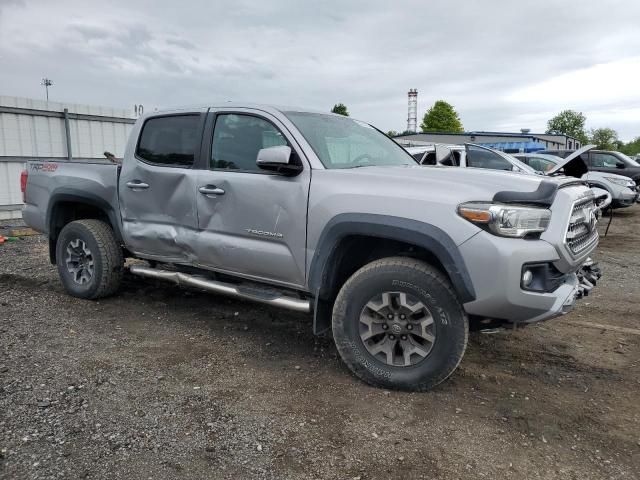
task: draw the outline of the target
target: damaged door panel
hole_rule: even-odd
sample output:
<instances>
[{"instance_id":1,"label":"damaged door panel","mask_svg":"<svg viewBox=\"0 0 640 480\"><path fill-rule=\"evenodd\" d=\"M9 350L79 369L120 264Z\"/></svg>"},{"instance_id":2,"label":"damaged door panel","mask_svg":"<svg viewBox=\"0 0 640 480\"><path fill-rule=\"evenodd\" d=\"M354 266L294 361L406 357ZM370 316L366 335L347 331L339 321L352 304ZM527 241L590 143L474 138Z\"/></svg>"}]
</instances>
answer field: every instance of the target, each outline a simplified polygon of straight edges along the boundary
<instances>
[{"instance_id":1,"label":"damaged door panel","mask_svg":"<svg viewBox=\"0 0 640 480\"><path fill-rule=\"evenodd\" d=\"M152 118L143 124L133 160L123 164L119 190L123 229L128 248L138 254L151 257L160 257L169 261L190 262L194 259L193 245L197 227L197 215L195 201L195 190L197 171L192 168L198 154L204 114L193 113Z\"/></svg>"}]
</instances>

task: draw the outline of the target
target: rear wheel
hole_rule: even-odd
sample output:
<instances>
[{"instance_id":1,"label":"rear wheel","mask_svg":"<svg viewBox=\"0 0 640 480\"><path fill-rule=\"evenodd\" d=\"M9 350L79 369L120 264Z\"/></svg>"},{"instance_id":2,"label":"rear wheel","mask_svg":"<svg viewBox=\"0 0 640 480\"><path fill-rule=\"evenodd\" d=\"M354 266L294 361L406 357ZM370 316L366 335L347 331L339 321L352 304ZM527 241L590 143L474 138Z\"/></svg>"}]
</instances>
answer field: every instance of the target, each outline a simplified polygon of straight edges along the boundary
<instances>
[{"instance_id":1,"label":"rear wheel","mask_svg":"<svg viewBox=\"0 0 640 480\"><path fill-rule=\"evenodd\" d=\"M388 388L421 391L430 389L446 379L456 369L464 354L468 336L468 320L447 278L439 271L428 264L419 260L403 257L393 257L375 261L363 267L351 276L341 289L334 305L333 316L333 333L337 348L342 358L354 374L369 384Z\"/></svg>"},{"instance_id":2,"label":"rear wheel","mask_svg":"<svg viewBox=\"0 0 640 480\"><path fill-rule=\"evenodd\" d=\"M115 238L113 231L109 225L99 220L87 219L70 222L63 228L58 237L56 245L56 255L58 272L63 285L68 293L79 298L94 299L108 296L114 293L119 287L123 272L123 265L124 261L122 251Z\"/></svg>"}]
</instances>

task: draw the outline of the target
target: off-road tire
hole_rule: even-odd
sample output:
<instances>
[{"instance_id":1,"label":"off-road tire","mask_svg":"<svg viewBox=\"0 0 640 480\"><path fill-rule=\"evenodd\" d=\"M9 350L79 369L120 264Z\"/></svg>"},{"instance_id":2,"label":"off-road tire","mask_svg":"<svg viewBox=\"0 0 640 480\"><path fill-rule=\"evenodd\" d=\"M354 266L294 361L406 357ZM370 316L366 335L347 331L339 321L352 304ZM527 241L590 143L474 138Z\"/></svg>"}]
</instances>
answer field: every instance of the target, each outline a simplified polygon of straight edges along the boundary
<instances>
[{"instance_id":1,"label":"off-road tire","mask_svg":"<svg viewBox=\"0 0 640 480\"><path fill-rule=\"evenodd\" d=\"M56 260L59 276L66 291L73 296L86 299L96 299L110 296L118 290L123 274L124 259L122 250L115 238L112 228L105 222L93 219L85 219L71 222L64 226L57 239L56 248ZM93 261L93 273L90 279L84 284L80 285L74 281L73 274L68 271L66 260L68 255L67 250L69 243L79 239L83 242L91 253Z\"/></svg>"},{"instance_id":2,"label":"off-road tire","mask_svg":"<svg viewBox=\"0 0 640 480\"><path fill-rule=\"evenodd\" d=\"M384 388L414 391L427 391L447 379L457 368L464 354L468 338L468 319L449 281L442 272L423 261L406 257L390 257L371 262L358 270L343 285L334 304L332 319L332 327L335 344L344 362L357 377L371 385ZM367 349L359 334L360 316L363 308L372 297L385 291L406 292L421 301L432 313L435 340L428 355L415 365L407 366L390 365L373 356Z\"/></svg>"}]
</instances>

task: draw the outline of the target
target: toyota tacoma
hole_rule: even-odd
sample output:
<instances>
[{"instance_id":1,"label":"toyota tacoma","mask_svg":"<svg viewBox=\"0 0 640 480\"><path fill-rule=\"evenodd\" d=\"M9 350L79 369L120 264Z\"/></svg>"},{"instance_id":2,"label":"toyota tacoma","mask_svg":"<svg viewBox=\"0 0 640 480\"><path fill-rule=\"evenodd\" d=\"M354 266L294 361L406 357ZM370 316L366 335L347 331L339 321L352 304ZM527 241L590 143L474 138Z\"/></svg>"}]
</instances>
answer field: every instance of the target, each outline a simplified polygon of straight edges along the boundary
<instances>
[{"instance_id":1,"label":"toyota tacoma","mask_svg":"<svg viewBox=\"0 0 640 480\"><path fill-rule=\"evenodd\" d=\"M557 317L572 309L576 300L591 289L599 274L589 259L598 242L592 192L579 178L553 178L474 169L423 169L397 144L371 125L346 117L291 108L227 104L223 106L155 112L137 120L121 162L30 161L21 179L25 202L23 217L29 226L48 235L50 257L68 294L91 300L116 293L126 267L132 275L161 279L195 288L313 314L314 333L331 330L340 356L357 377L375 386L422 391L435 386L452 374L464 356L469 330L516 327Z\"/></svg>"}]
</instances>

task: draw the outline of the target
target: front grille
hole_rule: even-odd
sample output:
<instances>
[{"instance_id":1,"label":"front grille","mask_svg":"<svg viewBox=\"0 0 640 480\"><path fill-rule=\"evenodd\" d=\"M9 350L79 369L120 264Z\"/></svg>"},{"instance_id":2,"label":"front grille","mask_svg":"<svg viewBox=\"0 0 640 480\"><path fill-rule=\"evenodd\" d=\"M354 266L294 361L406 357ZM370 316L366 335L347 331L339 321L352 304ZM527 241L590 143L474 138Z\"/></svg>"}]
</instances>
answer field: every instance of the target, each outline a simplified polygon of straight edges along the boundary
<instances>
[{"instance_id":1,"label":"front grille","mask_svg":"<svg viewBox=\"0 0 640 480\"><path fill-rule=\"evenodd\" d=\"M574 255L578 255L596 242L598 238L598 233L596 227L595 204L592 196L577 201L573 207L566 235L566 244L570 252Z\"/></svg>"}]
</instances>

